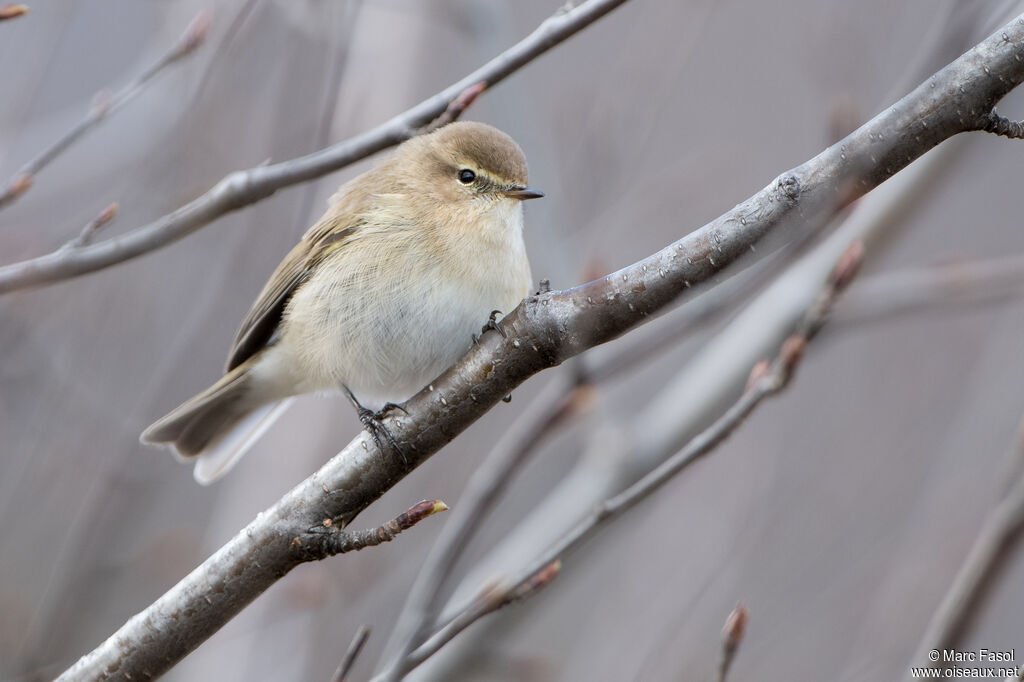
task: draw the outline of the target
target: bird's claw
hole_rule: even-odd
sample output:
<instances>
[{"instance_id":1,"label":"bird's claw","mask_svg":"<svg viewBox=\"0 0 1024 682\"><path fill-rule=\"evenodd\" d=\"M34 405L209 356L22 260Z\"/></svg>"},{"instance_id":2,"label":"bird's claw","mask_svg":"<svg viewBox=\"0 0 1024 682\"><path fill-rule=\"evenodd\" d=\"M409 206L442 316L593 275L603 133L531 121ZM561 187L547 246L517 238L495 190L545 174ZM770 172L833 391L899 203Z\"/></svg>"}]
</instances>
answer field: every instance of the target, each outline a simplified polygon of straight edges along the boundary
<instances>
[{"instance_id":1,"label":"bird's claw","mask_svg":"<svg viewBox=\"0 0 1024 682\"><path fill-rule=\"evenodd\" d=\"M385 412L389 411L387 407L376 413L366 408L360 406L357 410L358 417L365 430L370 434L378 448L383 451L384 449L382 439L387 442L389 447L402 458L404 464L409 464L398 442L391 433L389 429L383 424L382 419L386 416Z\"/></svg>"},{"instance_id":2,"label":"bird's claw","mask_svg":"<svg viewBox=\"0 0 1024 682\"><path fill-rule=\"evenodd\" d=\"M403 405L391 402L386 402L380 410L376 412L374 416L379 420L380 420L386 417L393 411L398 410L408 416L409 412L405 409Z\"/></svg>"},{"instance_id":3,"label":"bird's claw","mask_svg":"<svg viewBox=\"0 0 1024 682\"><path fill-rule=\"evenodd\" d=\"M503 338L507 338L507 333L496 323L496 316L503 313L499 310L492 310L487 321L481 329L481 335L486 333L487 331L492 330L497 331Z\"/></svg>"},{"instance_id":4,"label":"bird's claw","mask_svg":"<svg viewBox=\"0 0 1024 682\"><path fill-rule=\"evenodd\" d=\"M384 450L383 441L387 442L388 446L401 457L404 464L409 464L399 443L383 423L383 419L387 417L389 413L397 409L408 414L404 407L394 403L388 402L377 412L370 410L362 405L348 387L343 385L342 387L357 413L359 419L365 430L370 434L378 448L382 451Z\"/></svg>"}]
</instances>

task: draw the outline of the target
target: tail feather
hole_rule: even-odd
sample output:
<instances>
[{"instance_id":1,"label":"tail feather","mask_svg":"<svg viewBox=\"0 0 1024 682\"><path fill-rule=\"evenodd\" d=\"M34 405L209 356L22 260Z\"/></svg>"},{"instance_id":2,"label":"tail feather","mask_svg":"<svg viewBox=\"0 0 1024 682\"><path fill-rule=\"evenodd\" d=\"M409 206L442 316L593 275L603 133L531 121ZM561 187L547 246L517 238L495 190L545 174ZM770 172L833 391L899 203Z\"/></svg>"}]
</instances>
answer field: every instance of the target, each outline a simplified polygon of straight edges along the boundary
<instances>
[{"instance_id":1,"label":"tail feather","mask_svg":"<svg viewBox=\"0 0 1024 682\"><path fill-rule=\"evenodd\" d=\"M241 407L248 393L249 378L248 374L250 365L244 364L229 372L209 388L188 400L151 425L141 434L140 441L150 444L171 444L180 455L188 457L198 454L204 444L202 434L207 433L207 441L214 435L210 432L215 419L222 415L226 418ZM192 437L188 438L189 431L193 431Z\"/></svg>"},{"instance_id":2,"label":"tail feather","mask_svg":"<svg viewBox=\"0 0 1024 682\"><path fill-rule=\"evenodd\" d=\"M210 443L196 459L193 475L196 481L202 485L208 485L227 473L251 448L263 434L292 403L293 398L287 398L276 403L263 406L245 417L217 440Z\"/></svg>"},{"instance_id":3,"label":"tail feather","mask_svg":"<svg viewBox=\"0 0 1024 682\"><path fill-rule=\"evenodd\" d=\"M267 398L254 391L250 372L256 359L255 357L230 371L211 387L187 401L153 424L142 433L140 440L145 443L170 445L181 460L197 459L194 474L198 482L207 485L228 471L287 407L291 400L267 403Z\"/></svg>"}]
</instances>

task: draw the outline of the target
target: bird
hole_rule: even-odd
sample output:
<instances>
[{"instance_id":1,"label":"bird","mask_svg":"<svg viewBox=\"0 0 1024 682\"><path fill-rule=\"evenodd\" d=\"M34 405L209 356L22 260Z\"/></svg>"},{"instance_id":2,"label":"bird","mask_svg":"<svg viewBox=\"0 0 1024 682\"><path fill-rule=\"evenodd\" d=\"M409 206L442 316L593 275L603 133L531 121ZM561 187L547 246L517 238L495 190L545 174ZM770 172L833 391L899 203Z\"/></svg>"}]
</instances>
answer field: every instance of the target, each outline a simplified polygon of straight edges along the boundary
<instances>
[{"instance_id":1,"label":"bird","mask_svg":"<svg viewBox=\"0 0 1024 682\"><path fill-rule=\"evenodd\" d=\"M343 392L352 401L362 422L380 442L374 428L384 412L404 402L455 362L476 340L474 332L494 326L494 313L513 310L529 292L532 278L523 235L523 201L544 196L529 186L526 160L522 149L507 133L480 122L454 122L405 141L374 168L347 182L331 197L328 209L281 261L244 318L229 352L224 376L152 424L139 437L143 443L170 446L179 459L195 462L193 477L203 485L214 482L235 465L298 394Z\"/></svg>"}]
</instances>

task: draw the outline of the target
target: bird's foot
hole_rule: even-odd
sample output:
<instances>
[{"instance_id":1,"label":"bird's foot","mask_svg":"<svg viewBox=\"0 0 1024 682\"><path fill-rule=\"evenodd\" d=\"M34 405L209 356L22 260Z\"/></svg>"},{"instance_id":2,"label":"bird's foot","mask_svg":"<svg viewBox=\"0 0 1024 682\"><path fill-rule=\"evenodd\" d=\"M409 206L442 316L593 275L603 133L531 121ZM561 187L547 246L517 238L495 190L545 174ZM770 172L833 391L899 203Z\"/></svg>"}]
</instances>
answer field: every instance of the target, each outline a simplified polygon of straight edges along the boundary
<instances>
[{"instance_id":1,"label":"bird's foot","mask_svg":"<svg viewBox=\"0 0 1024 682\"><path fill-rule=\"evenodd\" d=\"M378 448L383 452L385 441L391 450L400 456L404 464L408 466L408 461L398 442L388 428L384 425L383 421L390 413L396 409L408 414L403 406L390 402L385 404L380 411L375 412L363 406L348 388L344 387L345 392L356 411L361 424L374 440Z\"/></svg>"},{"instance_id":2,"label":"bird's foot","mask_svg":"<svg viewBox=\"0 0 1024 682\"><path fill-rule=\"evenodd\" d=\"M379 420L383 419L389 415L392 411L397 410L408 416L409 414L403 405L391 402L388 402L383 405L384 406L373 415Z\"/></svg>"},{"instance_id":3,"label":"bird's foot","mask_svg":"<svg viewBox=\"0 0 1024 682\"><path fill-rule=\"evenodd\" d=\"M498 324L496 320L497 315L503 314L500 310L492 310L487 321L482 327L480 335L472 334L471 336L474 345L478 345L480 340L484 334L491 330L496 331L504 338L507 338L507 334Z\"/></svg>"}]
</instances>

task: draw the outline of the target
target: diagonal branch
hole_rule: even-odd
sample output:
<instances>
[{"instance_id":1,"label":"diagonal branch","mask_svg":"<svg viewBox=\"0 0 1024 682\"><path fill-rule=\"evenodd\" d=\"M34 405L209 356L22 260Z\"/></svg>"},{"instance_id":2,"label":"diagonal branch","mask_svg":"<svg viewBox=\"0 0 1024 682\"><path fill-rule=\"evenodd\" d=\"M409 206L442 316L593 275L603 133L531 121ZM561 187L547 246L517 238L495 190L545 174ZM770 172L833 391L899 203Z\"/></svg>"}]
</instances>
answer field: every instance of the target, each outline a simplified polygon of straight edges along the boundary
<instances>
[{"instance_id":1,"label":"diagonal branch","mask_svg":"<svg viewBox=\"0 0 1024 682\"><path fill-rule=\"evenodd\" d=\"M98 94L86 117L36 156L21 167L0 193L0 208L12 202L31 187L36 175L89 131L140 94L151 80L167 67L195 51L204 42L211 20L210 12L203 10L195 17L178 40L169 50L125 87L112 95L104 91ZM26 7L23 5L6 5L1 11L9 7Z\"/></svg>"},{"instance_id":2,"label":"diagonal branch","mask_svg":"<svg viewBox=\"0 0 1024 682\"><path fill-rule=\"evenodd\" d=\"M368 638L371 630L363 624L357 631L344 657L335 672L331 682L344 682Z\"/></svg>"},{"instance_id":3,"label":"diagonal branch","mask_svg":"<svg viewBox=\"0 0 1024 682\"><path fill-rule=\"evenodd\" d=\"M917 666L936 668L942 665L941 661L932 659L928 654L932 651L942 651L953 648L962 632L965 623L974 609L1001 560L1005 561L1009 550L1024 525L1024 475L1018 474L1011 487L985 518L974 542L951 584L932 617L910 664L915 670ZM1022 421L1017 436L1014 450L1018 460L1024 448L1024 421Z\"/></svg>"},{"instance_id":4,"label":"diagonal branch","mask_svg":"<svg viewBox=\"0 0 1024 682\"><path fill-rule=\"evenodd\" d=\"M616 8L627 0L588 0L573 9L556 13L521 41L456 83L373 129L343 142L295 159L231 173L202 195L161 218L116 237L72 250L58 251L0 268L0 294L19 289L49 284L102 269L139 256L179 240L220 217L271 196L281 189L331 173L405 140L438 117L453 117L469 104L458 105L468 93L495 85L522 67Z\"/></svg>"},{"instance_id":5,"label":"diagonal branch","mask_svg":"<svg viewBox=\"0 0 1024 682\"><path fill-rule=\"evenodd\" d=\"M570 290L545 292L528 298L499 323L505 334L488 334L455 365L405 404L408 414L393 414L384 421L406 455L405 462L380 450L369 435L360 434L322 468L263 513L223 547L64 674L62 680L93 679L102 675L118 679L165 672L302 560L291 540L324 517L351 519L533 375L631 330L671 303L688 298L692 285L707 281L757 246L759 255L801 230L816 226L944 140L964 131L981 129L993 105L1024 80L1024 19L1022 15L952 63L857 131L804 164L789 171L721 217L627 268ZM580 9L596 7L587 3L551 21L558 22Z\"/></svg>"},{"instance_id":6,"label":"diagonal branch","mask_svg":"<svg viewBox=\"0 0 1024 682\"><path fill-rule=\"evenodd\" d=\"M842 254L824 288L815 299L795 332L785 340L773 362L762 360L752 369L747 391L710 426L695 437L682 449L625 490L606 500L530 563L522 572L486 590L457 612L453 618L434 633L418 648L391 663L385 672L375 678L373 682L383 682L400 679L462 631L509 601L488 595L519 595L551 566L560 566L560 557L579 545L599 529L653 494L680 472L711 452L737 429L762 401L781 392L789 385L809 343L825 324L837 298L848 285L860 267L864 251L861 242L852 242Z\"/></svg>"},{"instance_id":7,"label":"diagonal branch","mask_svg":"<svg viewBox=\"0 0 1024 682\"><path fill-rule=\"evenodd\" d=\"M542 395L532 402L523 418L529 425L525 431L509 430L496 444L492 453L471 477L459 502L459 510L442 531L427 557L411 589L392 636L397 651L395 658L403 660L422 642L437 608L444 579L452 572L456 563L483 521L487 508L495 503L505 481L524 465L529 455L550 432L589 407L592 389L585 383L565 392L558 381L551 386L560 396L553 405Z\"/></svg>"}]
</instances>

